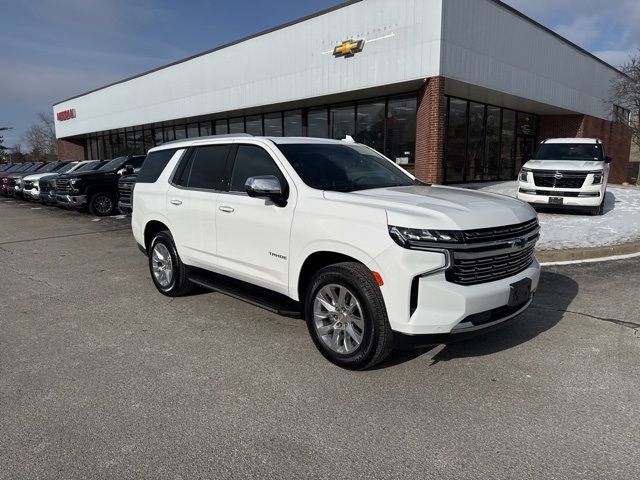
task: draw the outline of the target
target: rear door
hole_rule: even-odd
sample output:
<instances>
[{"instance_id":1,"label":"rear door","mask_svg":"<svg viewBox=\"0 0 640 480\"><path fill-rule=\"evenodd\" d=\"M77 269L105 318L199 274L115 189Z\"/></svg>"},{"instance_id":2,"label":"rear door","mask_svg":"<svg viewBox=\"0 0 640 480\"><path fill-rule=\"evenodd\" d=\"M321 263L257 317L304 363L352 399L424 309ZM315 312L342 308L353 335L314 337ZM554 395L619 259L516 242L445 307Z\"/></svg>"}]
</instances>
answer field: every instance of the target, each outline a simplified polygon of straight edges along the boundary
<instances>
[{"instance_id":1,"label":"rear door","mask_svg":"<svg viewBox=\"0 0 640 480\"><path fill-rule=\"evenodd\" d=\"M229 169L229 191L220 193L217 199L216 220L218 268L222 273L284 294L288 294L288 273L290 233L296 201L296 192L274 155L261 145L240 143L235 145ZM287 205L280 206L267 199L248 197L244 187L248 176L274 175L279 178L281 185L290 190Z\"/></svg>"},{"instance_id":2,"label":"rear door","mask_svg":"<svg viewBox=\"0 0 640 480\"><path fill-rule=\"evenodd\" d=\"M167 192L167 214L173 236L180 256L184 263L198 267L213 270L216 265L216 202L220 191L223 187L228 153L230 149L229 144L214 144L194 147L184 156L179 165Z\"/></svg>"}]
</instances>

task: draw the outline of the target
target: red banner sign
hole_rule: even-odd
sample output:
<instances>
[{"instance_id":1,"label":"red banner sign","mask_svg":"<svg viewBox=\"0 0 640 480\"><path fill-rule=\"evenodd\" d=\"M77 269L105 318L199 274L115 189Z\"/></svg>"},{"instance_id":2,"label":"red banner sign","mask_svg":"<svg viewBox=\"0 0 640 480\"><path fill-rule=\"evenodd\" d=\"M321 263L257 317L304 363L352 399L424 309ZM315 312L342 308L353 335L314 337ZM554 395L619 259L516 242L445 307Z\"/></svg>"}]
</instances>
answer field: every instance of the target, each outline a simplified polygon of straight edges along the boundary
<instances>
[{"instance_id":1,"label":"red banner sign","mask_svg":"<svg viewBox=\"0 0 640 480\"><path fill-rule=\"evenodd\" d=\"M64 121L76 118L76 113L75 109L70 109L58 112L56 116L58 121Z\"/></svg>"}]
</instances>

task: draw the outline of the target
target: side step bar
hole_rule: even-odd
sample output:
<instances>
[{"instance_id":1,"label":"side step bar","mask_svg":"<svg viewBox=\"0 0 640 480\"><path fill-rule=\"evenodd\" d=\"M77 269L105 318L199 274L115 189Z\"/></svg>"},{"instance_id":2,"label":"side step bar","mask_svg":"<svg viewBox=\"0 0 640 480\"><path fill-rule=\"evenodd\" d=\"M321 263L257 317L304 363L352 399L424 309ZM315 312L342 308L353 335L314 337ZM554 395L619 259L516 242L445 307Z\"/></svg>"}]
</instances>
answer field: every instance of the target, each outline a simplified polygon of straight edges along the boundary
<instances>
[{"instance_id":1,"label":"side step bar","mask_svg":"<svg viewBox=\"0 0 640 480\"><path fill-rule=\"evenodd\" d=\"M272 291L243 282L197 268L189 268L187 278L193 283L205 289L224 294L285 317L296 318L302 318L302 314L299 302L296 302L285 296Z\"/></svg>"}]
</instances>

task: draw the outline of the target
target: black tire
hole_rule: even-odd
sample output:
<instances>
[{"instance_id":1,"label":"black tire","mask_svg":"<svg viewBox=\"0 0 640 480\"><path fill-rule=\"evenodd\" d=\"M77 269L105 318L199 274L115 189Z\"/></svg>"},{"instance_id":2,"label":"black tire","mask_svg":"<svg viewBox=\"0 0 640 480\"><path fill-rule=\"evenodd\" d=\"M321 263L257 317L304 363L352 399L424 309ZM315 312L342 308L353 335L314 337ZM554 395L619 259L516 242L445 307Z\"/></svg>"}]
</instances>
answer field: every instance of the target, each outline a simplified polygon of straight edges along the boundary
<instances>
[{"instance_id":1,"label":"black tire","mask_svg":"<svg viewBox=\"0 0 640 480\"><path fill-rule=\"evenodd\" d=\"M114 194L107 192L97 192L90 197L88 204L90 213L95 216L108 216L114 214L117 208L117 202L116 197Z\"/></svg>"},{"instance_id":2,"label":"black tire","mask_svg":"<svg viewBox=\"0 0 640 480\"><path fill-rule=\"evenodd\" d=\"M333 363L343 368L355 370L365 370L383 361L393 349L393 333L389 324L382 294L370 270L360 263L352 262L344 262L326 267L318 271L311 280L305 299L305 317L310 335L314 343L322 355ZM314 303L316 296L321 289L329 285L337 285L346 287L361 305L364 324L361 343L353 353L338 353L327 346L321 338L315 326L314 309Z\"/></svg>"},{"instance_id":3,"label":"black tire","mask_svg":"<svg viewBox=\"0 0 640 480\"><path fill-rule=\"evenodd\" d=\"M160 232L153 237L147 249L148 263L152 280L159 292L166 296L173 297L183 296L189 293L193 289L193 284L187 279L187 269L180 259L176 249L170 232L165 230ZM173 275L170 283L165 286L161 285L154 274L152 253L157 244L162 243L170 253L173 269Z\"/></svg>"},{"instance_id":4,"label":"black tire","mask_svg":"<svg viewBox=\"0 0 640 480\"><path fill-rule=\"evenodd\" d=\"M592 208L590 212L592 216L602 216L604 213L604 201L597 207Z\"/></svg>"}]
</instances>

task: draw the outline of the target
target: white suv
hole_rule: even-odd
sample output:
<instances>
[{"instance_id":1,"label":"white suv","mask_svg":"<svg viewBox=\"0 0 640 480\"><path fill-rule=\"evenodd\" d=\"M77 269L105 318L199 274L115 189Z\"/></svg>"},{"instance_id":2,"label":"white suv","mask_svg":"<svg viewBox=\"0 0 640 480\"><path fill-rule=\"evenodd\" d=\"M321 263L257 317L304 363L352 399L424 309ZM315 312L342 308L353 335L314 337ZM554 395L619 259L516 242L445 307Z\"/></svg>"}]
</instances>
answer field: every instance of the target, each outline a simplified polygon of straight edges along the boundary
<instances>
[{"instance_id":1,"label":"white suv","mask_svg":"<svg viewBox=\"0 0 640 480\"><path fill-rule=\"evenodd\" d=\"M458 338L496 326L518 315L530 305L539 280L540 268L532 252L540 232L535 211L528 204L508 197L455 188L423 184L387 158L367 146L341 141L307 138L271 138L236 135L191 139L167 144L151 149L138 177L133 196L132 230L138 245L148 257L151 276L160 293L170 296L185 295L194 284L231 295L281 314L305 317L314 344L327 359L343 367L357 369L367 368L383 360L393 347L393 334L428 335L427 344Z\"/></svg>"},{"instance_id":2,"label":"white suv","mask_svg":"<svg viewBox=\"0 0 640 480\"><path fill-rule=\"evenodd\" d=\"M524 165L519 175L518 198L535 205L542 205L576 207L585 207L592 215L602 215L603 211L610 165L612 159L605 154L602 142L598 139L580 138L558 138L546 140L541 143L535 156Z\"/></svg>"}]
</instances>

